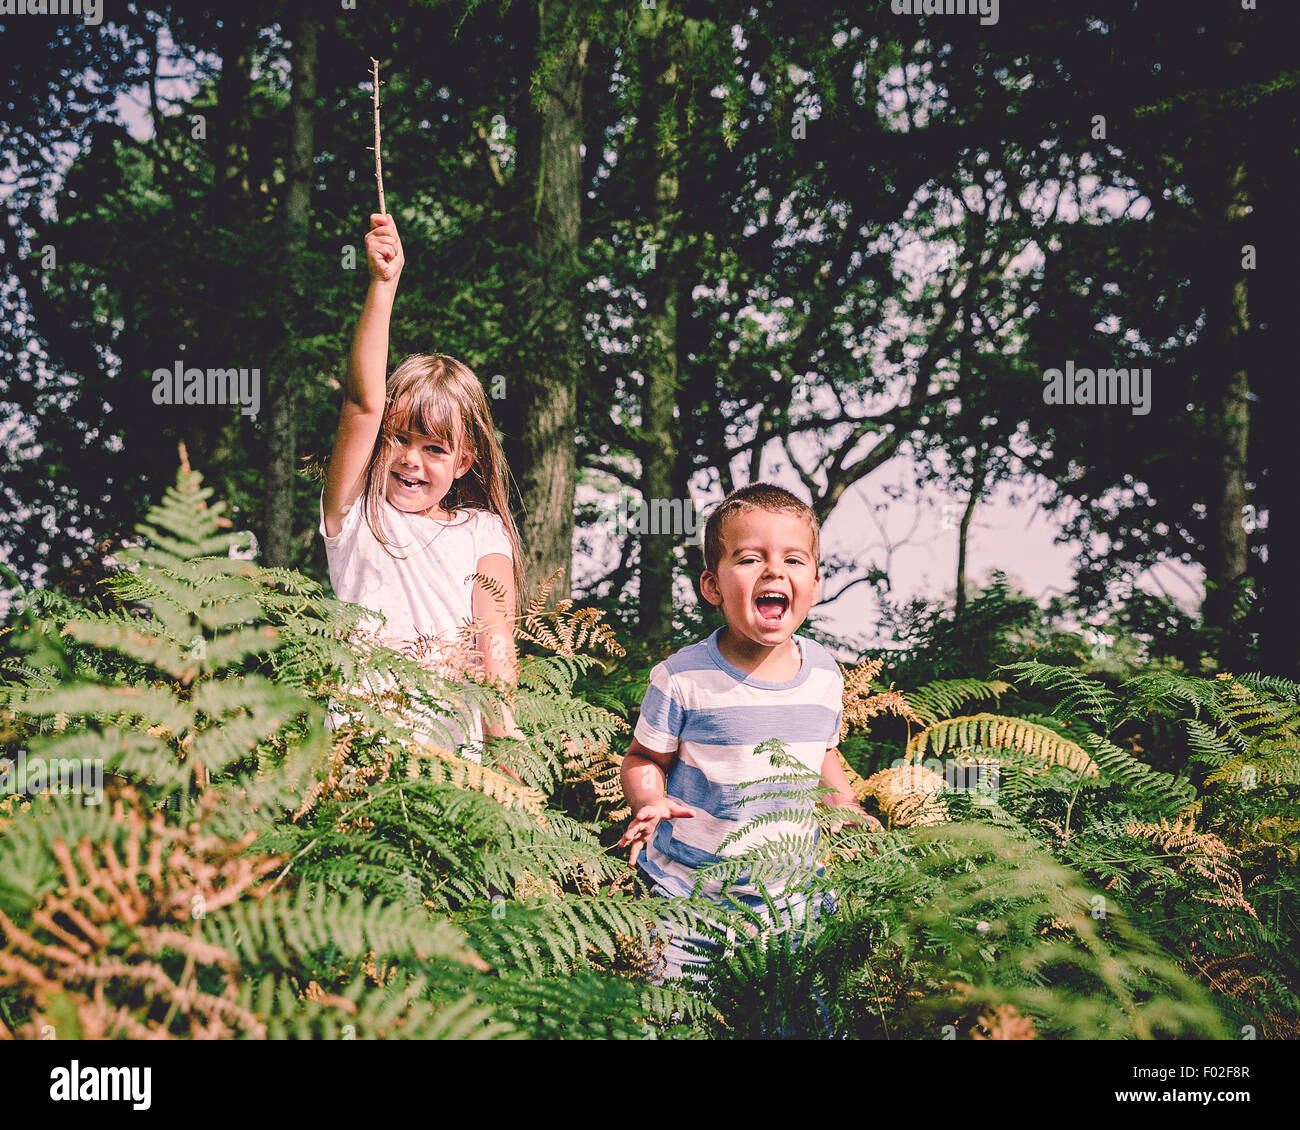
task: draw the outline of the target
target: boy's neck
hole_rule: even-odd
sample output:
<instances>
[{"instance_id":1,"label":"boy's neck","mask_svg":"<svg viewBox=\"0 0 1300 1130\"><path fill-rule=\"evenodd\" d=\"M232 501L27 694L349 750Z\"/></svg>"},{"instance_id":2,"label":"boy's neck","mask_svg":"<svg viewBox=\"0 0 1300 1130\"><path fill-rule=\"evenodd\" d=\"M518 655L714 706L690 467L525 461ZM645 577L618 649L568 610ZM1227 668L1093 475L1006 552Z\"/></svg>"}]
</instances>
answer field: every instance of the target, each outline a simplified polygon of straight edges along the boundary
<instances>
[{"instance_id":1,"label":"boy's neck","mask_svg":"<svg viewBox=\"0 0 1300 1130\"><path fill-rule=\"evenodd\" d=\"M736 632L728 625L720 631L717 642L718 649L727 661L748 675L756 675L768 682L785 682L795 677L801 667L802 653L793 638L771 647L760 644Z\"/></svg>"}]
</instances>

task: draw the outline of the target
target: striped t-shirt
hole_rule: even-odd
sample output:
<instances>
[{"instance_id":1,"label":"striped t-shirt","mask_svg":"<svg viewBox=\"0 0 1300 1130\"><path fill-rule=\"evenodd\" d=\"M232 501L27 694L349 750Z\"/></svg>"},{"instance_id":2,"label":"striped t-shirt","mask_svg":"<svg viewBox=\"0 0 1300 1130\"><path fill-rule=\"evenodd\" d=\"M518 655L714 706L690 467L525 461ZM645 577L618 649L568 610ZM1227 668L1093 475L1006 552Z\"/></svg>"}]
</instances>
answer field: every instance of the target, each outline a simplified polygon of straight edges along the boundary
<instances>
[{"instance_id":1,"label":"striped t-shirt","mask_svg":"<svg viewBox=\"0 0 1300 1130\"><path fill-rule=\"evenodd\" d=\"M769 753L755 754L755 748L773 737L784 743L785 752L817 775L828 750L838 745L842 708L842 675L834 659L815 641L795 635L802 663L792 680L777 683L749 675L732 665L717 647L721 628L707 639L684 648L653 668L635 732L636 740L651 751L679 754L667 775L666 794L693 809L693 819L662 820L640 860L646 875L671 895L688 896L694 891L698 869L723 858L741 855L782 836L809 836L813 830L807 809L813 798L806 793L801 810L794 798L769 796L784 786L753 783L791 771L773 763ZM766 820L726 846L723 842L758 814L788 810L790 819ZM758 890L743 877L726 888L731 900L751 902ZM723 884L710 880L700 890L706 897L721 898ZM786 881L768 878L765 885L773 898L783 893ZM803 860L804 867L815 867L815 861Z\"/></svg>"}]
</instances>

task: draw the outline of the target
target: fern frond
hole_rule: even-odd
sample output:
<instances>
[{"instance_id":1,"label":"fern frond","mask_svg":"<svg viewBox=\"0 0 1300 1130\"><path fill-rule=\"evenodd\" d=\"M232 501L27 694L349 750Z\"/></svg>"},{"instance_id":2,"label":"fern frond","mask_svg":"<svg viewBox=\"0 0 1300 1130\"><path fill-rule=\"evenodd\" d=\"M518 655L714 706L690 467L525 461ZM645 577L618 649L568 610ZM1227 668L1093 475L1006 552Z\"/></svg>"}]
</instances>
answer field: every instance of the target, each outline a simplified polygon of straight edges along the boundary
<instances>
[{"instance_id":1,"label":"fern frond","mask_svg":"<svg viewBox=\"0 0 1300 1130\"><path fill-rule=\"evenodd\" d=\"M1240 910L1258 921L1258 916L1244 895L1241 875L1232 865L1236 856L1220 838L1212 833L1197 833L1189 818L1171 824L1165 819L1156 824L1136 822L1125 826L1127 834L1149 841L1181 857L1179 869L1192 873L1216 887L1217 896L1197 894L1193 897L1225 910Z\"/></svg>"},{"instance_id":2,"label":"fern frond","mask_svg":"<svg viewBox=\"0 0 1300 1130\"><path fill-rule=\"evenodd\" d=\"M905 755L908 762L918 762L928 751L940 756L949 751L956 752L970 749L1019 751L1037 757L1049 765L1058 765L1085 776L1097 777L1098 769L1084 749L1050 729L1018 718L989 714L952 718L933 724L913 737L907 746Z\"/></svg>"},{"instance_id":3,"label":"fern frond","mask_svg":"<svg viewBox=\"0 0 1300 1130\"><path fill-rule=\"evenodd\" d=\"M1104 730L1110 729L1119 704L1118 696L1102 683L1072 668L1060 667L1035 661L1027 661L1005 665L1000 669L1031 686L1042 687L1062 697L1055 710L1058 715L1080 719Z\"/></svg>"},{"instance_id":4,"label":"fern frond","mask_svg":"<svg viewBox=\"0 0 1300 1130\"><path fill-rule=\"evenodd\" d=\"M1121 783L1152 806L1158 813L1171 814L1179 812L1195 799L1195 789L1189 781L1166 773L1155 771L1101 735L1090 735L1086 741L1088 752L1101 769L1105 779Z\"/></svg>"},{"instance_id":5,"label":"fern frond","mask_svg":"<svg viewBox=\"0 0 1300 1130\"><path fill-rule=\"evenodd\" d=\"M948 784L942 776L919 764L912 764L880 771L855 786L855 793L860 801L870 797L875 800L886 819L887 827L923 827L946 822L949 818L949 810L943 794Z\"/></svg>"},{"instance_id":6,"label":"fern frond","mask_svg":"<svg viewBox=\"0 0 1300 1130\"><path fill-rule=\"evenodd\" d=\"M883 659L876 659L855 667L843 675L843 714L840 735L840 741L847 737L851 725L867 731L873 718L886 713L906 718L910 722L920 725L922 720L913 709L907 697L892 687L880 691L871 685L883 666Z\"/></svg>"},{"instance_id":7,"label":"fern frond","mask_svg":"<svg viewBox=\"0 0 1300 1130\"><path fill-rule=\"evenodd\" d=\"M904 697L918 716L922 725L929 726L953 715L964 703L992 698L997 699L1011 689L1009 684L1000 680L951 679L932 681L912 691L904 692Z\"/></svg>"},{"instance_id":8,"label":"fern frond","mask_svg":"<svg viewBox=\"0 0 1300 1130\"><path fill-rule=\"evenodd\" d=\"M525 786L492 769L468 760L447 749L416 741L407 743L405 749L414 762L430 772L434 777L459 787L473 789L483 793L507 808L517 808L536 816L541 814L546 798L540 791Z\"/></svg>"},{"instance_id":9,"label":"fern frond","mask_svg":"<svg viewBox=\"0 0 1300 1130\"><path fill-rule=\"evenodd\" d=\"M963 986L945 1000L926 1001L926 1014L1011 1003L1045 1032L1079 1038L1149 1037L1159 1034L1218 1036L1222 1025L1202 990L1112 904L1101 918L1092 915L1097 899L1076 874L1033 846L1020 829L968 822L917 831L918 842L946 845L951 853L928 854L920 863L920 873L938 878L941 884L909 918L909 927L894 936L903 953L914 953L924 937L943 966L962 973ZM1039 982L1025 986L1025 975Z\"/></svg>"}]
</instances>

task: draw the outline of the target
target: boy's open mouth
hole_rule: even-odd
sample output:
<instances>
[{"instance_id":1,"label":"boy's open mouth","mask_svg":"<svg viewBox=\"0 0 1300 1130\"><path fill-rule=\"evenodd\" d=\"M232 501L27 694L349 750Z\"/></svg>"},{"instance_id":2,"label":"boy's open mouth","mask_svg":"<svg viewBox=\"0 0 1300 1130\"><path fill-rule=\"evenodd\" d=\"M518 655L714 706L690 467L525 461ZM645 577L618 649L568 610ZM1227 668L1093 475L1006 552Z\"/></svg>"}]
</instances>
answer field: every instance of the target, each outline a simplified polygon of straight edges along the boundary
<instances>
[{"instance_id":1,"label":"boy's open mouth","mask_svg":"<svg viewBox=\"0 0 1300 1130\"><path fill-rule=\"evenodd\" d=\"M405 489L412 490L417 490L428 485L427 481L416 479L410 479L394 471L393 476Z\"/></svg>"},{"instance_id":2,"label":"boy's open mouth","mask_svg":"<svg viewBox=\"0 0 1300 1130\"><path fill-rule=\"evenodd\" d=\"M789 598L784 594L771 589L760 593L755 599L755 603L759 618L765 625L778 625L788 610Z\"/></svg>"}]
</instances>

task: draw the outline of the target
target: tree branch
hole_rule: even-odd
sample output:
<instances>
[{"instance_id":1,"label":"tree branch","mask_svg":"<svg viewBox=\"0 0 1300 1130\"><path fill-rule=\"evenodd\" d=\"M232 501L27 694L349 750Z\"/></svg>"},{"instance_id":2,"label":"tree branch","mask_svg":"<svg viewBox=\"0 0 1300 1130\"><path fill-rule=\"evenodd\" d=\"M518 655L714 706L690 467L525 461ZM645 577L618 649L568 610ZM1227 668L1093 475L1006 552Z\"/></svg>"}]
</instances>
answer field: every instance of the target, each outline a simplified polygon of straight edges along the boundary
<instances>
[{"instance_id":1,"label":"tree branch","mask_svg":"<svg viewBox=\"0 0 1300 1130\"><path fill-rule=\"evenodd\" d=\"M379 80L379 65L377 59L371 56L372 70L372 92L374 127L375 174L377 183L379 207L379 213L387 215L386 209L382 170L380 117Z\"/></svg>"},{"instance_id":2,"label":"tree branch","mask_svg":"<svg viewBox=\"0 0 1300 1130\"><path fill-rule=\"evenodd\" d=\"M486 129L481 123L475 122L474 126L477 136L483 141L485 153L490 171L498 187L505 188L506 184L499 161L491 146L489 135Z\"/></svg>"}]
</instances>

